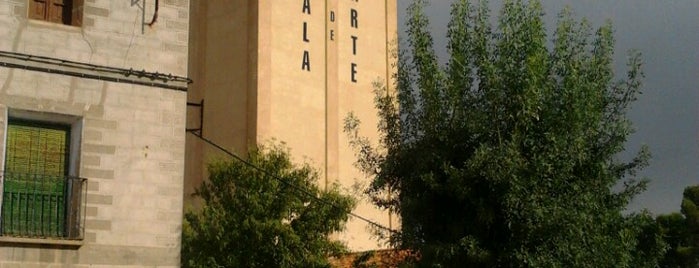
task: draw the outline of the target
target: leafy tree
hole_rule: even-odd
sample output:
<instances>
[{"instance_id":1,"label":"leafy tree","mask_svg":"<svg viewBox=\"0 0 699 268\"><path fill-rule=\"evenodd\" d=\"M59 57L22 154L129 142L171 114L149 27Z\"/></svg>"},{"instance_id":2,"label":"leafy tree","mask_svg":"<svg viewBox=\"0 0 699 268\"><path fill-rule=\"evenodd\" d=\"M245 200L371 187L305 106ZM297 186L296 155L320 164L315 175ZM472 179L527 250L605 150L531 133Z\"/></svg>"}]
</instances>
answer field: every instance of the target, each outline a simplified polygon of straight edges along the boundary
<instances>
[{"instance_id":1,"label":"leafy tree","mask_svg":"<svg viewBox=\"0 0 699 268\"><path fill-rule=\"evenodd\" d=\"M675 213L658 216L656 220L661 227L664 240L670 247L661 263L661 267L676 268L692 268L699 267L699 185L685 188L681 207L681 213Z\"/></svg>"},{"instance_id":2,"label":"leafy tree","mask_svg":"<svg viewBox=\"0 0 699 268\"><path fill-rule=\"evenodd\" d=\"M687 237L689 241L687 244L692 248L691 253L692 257L690 259L695 267L699 265L699 185L685 188L683 195L683 199L681 207L681 211L685 218L688 232Z\"/></svg>"},{"instance_id":3,"label":"leafy tree","mask_svg":"<svg viewBox=\"0 0 699 268\"><path fill-rule=\"evenodd\" d=\"M328 267L327 256L344 252L344 246L339 242L328 239L331 233L341 231L355 202L351 197L339 193L337 186L323 192L315 185L319 174L307 165L299 167L292 164L287 151L277 146L266 149L251 149L247 159L252 166L239 161L218 161L208 165L209 177L196 192L203 200L203 208L197 212L188 212L185 216L182 254L184 267Z\"/></svg>"},{"instance_id":4,"label":"leafy tree","mask_svg":"<svg viewBox=\"0 0 699 268\"><path fill-rule=\"evenodd\" d=\"M614 42L611 22L604 25L593 34L588 21L575 21L570 10L562 10L552 41L548 44L539 1L505 0L495 27L491 23L487 1L458 0L453 3L448 31L448 59L445 67L439 64L429 32L429 23L423 11L426 0L415 0L409 7L407 25L407 47L399 51L396 91L376 87L376 104L379 111L381 136L380 147L372 148L367 139L358 136L359 121L350 115L345 122L345 128L359 154L358 166L375 178L367 193L377 205L401 213L402 233L390 236L394 244L421 252L420 265L436 267L655 267L665 247L653 219L647 212L624 216L622 212L633 197L645 189L647 181L636 179L636 172L648 164L649 152L644 147L631 162L619 161L616 155L624 150L624 144L632 129L625 115L629 104L635 100L641 85L641 60L638 53L630 52L626 80L615 81L612 62Z\"/></svg>"}]
</instances>

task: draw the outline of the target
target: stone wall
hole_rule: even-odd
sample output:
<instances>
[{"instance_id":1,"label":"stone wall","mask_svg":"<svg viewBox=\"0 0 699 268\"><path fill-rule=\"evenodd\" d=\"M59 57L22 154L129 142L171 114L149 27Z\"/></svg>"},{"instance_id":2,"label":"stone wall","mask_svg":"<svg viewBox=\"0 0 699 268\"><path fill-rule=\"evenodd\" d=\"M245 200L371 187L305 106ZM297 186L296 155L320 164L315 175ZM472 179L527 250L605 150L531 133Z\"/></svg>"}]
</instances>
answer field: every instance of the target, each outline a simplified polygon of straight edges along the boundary
<instances>
[{"instance_id":1,"label":"stone wall","mask_svg":"<svg viewBox=\"0 0 699 268\"><path fill-rule=\"evenodd\" d=\"M0 236L0 267L61 267L118 267L137 266L179 267L185 132L186 92L169 89L12 68L0 67L0 152L4 151L5 113L27 112L51 116L70 115L80 120L80 149L77 175L88 179L85 230L85 237L78 245L53 241L27 241ZM105 66L187 76L189 1L161 0L156 23L141 30L142 15L139 7L130 5L131 1L84 0L82 27L77 27L27 19L27 0L0 0L0 51L15 52ZM153 16L154 1L147 1L145 17L148 23Z\"/></svg>"}]
</instances>

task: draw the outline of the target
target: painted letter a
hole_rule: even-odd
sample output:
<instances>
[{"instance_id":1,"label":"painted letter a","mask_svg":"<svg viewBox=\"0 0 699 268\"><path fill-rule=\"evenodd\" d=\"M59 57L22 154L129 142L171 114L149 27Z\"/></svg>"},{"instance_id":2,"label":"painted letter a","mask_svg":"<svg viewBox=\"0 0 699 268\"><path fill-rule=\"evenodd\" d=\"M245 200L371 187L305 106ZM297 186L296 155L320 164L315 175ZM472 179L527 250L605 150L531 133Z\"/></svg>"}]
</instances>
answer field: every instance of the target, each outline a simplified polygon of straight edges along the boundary
<instances>
[{"instance_id":1,"label":"painted letter a","mask_svg":"<svg viewBox=\"0 0 699 268\"><path fill-rule=\"evenodd\" d=\"M307 14L309 15L311 14L310 1L311 0L304 0L304 2L302 12Z\"/></svg>"}]
</instances>

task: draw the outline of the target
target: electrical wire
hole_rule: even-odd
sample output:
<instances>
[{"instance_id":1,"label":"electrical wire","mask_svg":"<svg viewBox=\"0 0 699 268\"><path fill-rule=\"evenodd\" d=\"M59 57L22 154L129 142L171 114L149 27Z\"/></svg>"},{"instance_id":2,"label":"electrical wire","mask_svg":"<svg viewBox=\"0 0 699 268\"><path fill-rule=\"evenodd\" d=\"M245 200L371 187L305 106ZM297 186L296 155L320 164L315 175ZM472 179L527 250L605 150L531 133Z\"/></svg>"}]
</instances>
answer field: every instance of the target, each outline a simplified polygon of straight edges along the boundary
<instances>
[{"instance_id":1,"label":"electrical wire","mask_svg":"<svg viewBox=\"0 0 699 268\"><path fill-rule=\"evenodd\" d=\"M155 9L151 22L145 24L148 25L150 27L152 27L155 23L157 21L159 8L159 0L155 0Z\"/></svg>"},{"instance_id":2,"label":"electrical wire","mask_svg":"<svg viewBox=\"0 0 699 268\"><path fill-rule=\"evenodd\" d=\"M189 130L187 132L197 137L206 143L212 146L228 155L233 158L241 162L247 166L252 168L296 190L301 193L310 197L317 201L330 206L336 209L342 209L335 204L319 198L313 194L302 188L296 185L292 184L285 180L259 167L237 155L199 134L196 130ZM365 222L373 226L383 230L388 231L395 234L401 233L398 231L382 225L367 218L350 211L349 210L348 215Z\"/></svg>"},{"instance_id":3,"label":"electrical wire","mask_svg":"<svg viewBox=\"0 0 699 268\"><path fill-rule=\"evenodd\" d=\"M0 50L0 66L35 71L68 75L78 77L115 82L135 84L158 87L183 91L187 90L186 86L173 85L166 83L173 82L188 84L192 83L192 79L175 75L155 72L149 72L145 70L137 70L105 66L68 60L56 58L4 51ZM62 67L56 68L15 63L11 61L22 61ZM118 77L105 76L88 72L105 73L113 75ZM149 79L151 82L141 81L137 79ZM12 59L9 61L2 60L3 58ZM70 68L73 70L67 70L64 68Z\"/></svg>"}]
</instances>

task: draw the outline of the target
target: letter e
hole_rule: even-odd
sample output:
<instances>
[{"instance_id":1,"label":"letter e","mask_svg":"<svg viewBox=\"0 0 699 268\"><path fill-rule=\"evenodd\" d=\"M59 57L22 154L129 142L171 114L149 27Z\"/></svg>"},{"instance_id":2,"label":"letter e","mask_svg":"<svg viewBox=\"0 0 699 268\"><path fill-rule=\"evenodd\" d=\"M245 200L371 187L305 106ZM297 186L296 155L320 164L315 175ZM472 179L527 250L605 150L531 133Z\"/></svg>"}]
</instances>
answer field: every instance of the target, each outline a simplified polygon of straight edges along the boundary
<instances>
[{"instance_id":1,"label":"letter e","mask_svg":"<svg viewBox=\"0 0 699 268\"><path fill-rule=\"evenodd\" d=\"M354 84L355 83L357 82L356 77L357 72L356 67L357 69L357 65L356 63L352 63L351 66L351 80Z\"/></svg>"}]
</instances>

